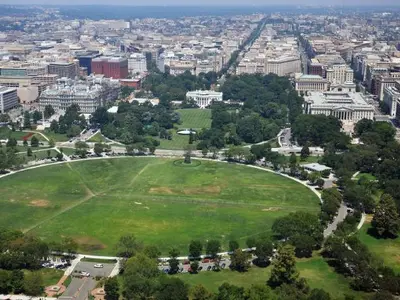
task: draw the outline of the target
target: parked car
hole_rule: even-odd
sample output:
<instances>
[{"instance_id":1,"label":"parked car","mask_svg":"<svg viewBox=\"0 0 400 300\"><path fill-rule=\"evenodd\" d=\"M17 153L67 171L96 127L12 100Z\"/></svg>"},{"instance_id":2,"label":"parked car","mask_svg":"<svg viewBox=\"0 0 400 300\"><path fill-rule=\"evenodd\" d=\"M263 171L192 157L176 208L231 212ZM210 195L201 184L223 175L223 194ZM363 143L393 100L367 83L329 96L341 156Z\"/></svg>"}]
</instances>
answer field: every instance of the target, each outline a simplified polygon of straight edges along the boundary
<instances>
[{"instance_id":1,"label":"parked car","mask_svg":"<svg viewBox=\"0 0 400 300\"><path fill-rule=\"evenodd\" d=\"M103 268L104 267L103 264L96 264L95 263L94 268Z\"/></svg>"},{"instance_id":2,"label":"parked car","mask_svg":"<svg viewBox=\"0 0 400 300\"><path fill-rule=\"evenodd\" d=\"M85 277L90 277L90 273L88 272L83 272L85 271L81 272L81 275Z\"/></svg>"}]
</instances>

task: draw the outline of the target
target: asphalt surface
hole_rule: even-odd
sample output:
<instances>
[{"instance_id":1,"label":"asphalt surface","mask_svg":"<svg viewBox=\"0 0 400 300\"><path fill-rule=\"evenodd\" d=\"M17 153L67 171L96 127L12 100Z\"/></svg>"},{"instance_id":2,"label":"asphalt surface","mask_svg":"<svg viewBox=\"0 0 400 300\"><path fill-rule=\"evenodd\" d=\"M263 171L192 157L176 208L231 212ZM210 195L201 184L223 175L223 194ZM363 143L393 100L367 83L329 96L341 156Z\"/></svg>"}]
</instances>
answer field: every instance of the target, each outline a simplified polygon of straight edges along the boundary
<instances>
[{"instance_id":1,"label":"asphalt surface","mask_svg":"<svg viewBox=\"0 0 400 300\"><path fill-rule=\"evenodd\" d=\"M63 297L76 297L73 299L79 300L83 300L87 299L90 293L96 286L96 281L94 278L97 276L108 277L113 269L115 264L106 263L102 263L104 267L102 268L93 268L96 263L90 262L79 262L76 266L72 274L72 276L77 273L74 271L82 272L86 272L91 273L89 277L78 278L74 277L66 290L63 294Z\"/></svg>"}]
</instances>

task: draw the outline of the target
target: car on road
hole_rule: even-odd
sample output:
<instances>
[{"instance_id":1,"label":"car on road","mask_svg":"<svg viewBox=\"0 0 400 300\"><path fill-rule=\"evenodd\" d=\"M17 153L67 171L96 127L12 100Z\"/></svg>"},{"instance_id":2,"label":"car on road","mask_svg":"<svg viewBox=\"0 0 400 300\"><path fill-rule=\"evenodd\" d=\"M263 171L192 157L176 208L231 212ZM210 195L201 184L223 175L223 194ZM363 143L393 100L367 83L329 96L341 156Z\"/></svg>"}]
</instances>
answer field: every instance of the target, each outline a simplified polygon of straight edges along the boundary
<instances>
[{"instance_id":1,"label":"car on road","mask_svg":"<svg viewBox=\"0 0 400 300\"><path fill-rule=\"evenodd\" d=\"M82 270L81 275L85 277L90 277L90 273L89 272L85 272L83 271Z\"/></svg>"},{"instance_id":2,"label":"car on road","mask_svg":"<svg viewBox=\"0 0 400 300\"><path fill-rule=\"evenodd\" d=\"M96 264L95 263L94 268L103 268L104 267L103 264Z\"/></svg>"}]
</instances>

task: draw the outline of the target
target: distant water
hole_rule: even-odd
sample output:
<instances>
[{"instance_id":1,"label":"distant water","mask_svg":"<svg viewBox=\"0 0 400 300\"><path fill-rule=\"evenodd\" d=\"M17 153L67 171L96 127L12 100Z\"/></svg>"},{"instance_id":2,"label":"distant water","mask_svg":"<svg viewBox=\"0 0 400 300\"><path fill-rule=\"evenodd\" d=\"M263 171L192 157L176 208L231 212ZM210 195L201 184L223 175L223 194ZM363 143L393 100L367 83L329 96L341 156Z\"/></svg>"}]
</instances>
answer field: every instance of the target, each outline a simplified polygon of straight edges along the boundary
<instances>
[{"instance_id":1,"label":"distant water","mask_svg":"<svg viewBox=\"0 0 400 300\"><path fill-rule=\"evenodd\" d=\"M287 14L311 13L316 14L327 14L327 7L299 7L298 5L274 6L184 6L122 6L82 5L80 6L60 6L60 12L65 18L78 19L88 18L93 19L122 19L145 18L167 18L171 19L183 17L204 16L218 16L241 15L245 15L257 13L271 13L284 12ZM378 8L374 7L356 7L328 8L331 12L335 11L345 12L343 11L353 12L356 10L369 11L385 11L382 6Z\"/></svg>"}]
</instances>

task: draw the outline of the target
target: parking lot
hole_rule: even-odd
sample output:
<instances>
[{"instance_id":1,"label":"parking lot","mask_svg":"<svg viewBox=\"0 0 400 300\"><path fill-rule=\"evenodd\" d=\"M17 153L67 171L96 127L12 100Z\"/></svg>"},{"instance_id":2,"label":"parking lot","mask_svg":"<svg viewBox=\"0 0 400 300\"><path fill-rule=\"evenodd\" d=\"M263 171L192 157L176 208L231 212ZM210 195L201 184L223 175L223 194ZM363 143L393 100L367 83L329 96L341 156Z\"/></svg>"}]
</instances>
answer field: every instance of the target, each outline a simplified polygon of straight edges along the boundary
<instances>
[{"instance_id":1,"label":"parking lot","mask_svg":"<svg viewBox=\"0 0 400 300\"><path fill-rule=\"evenodd\" d=\"M66 290L63 294L63 297L74 297L74 299L81 300L87 299L90 293L96 286L96 282L95 277L99 276L102 277L106 277L110 275L115 265L110 263L102 263L103 268L96 268L93 266L97 263L89 262L79 262L74 269L71 275L73 278L70 284ZM79 275L83 272L91 274L88 277Z\"/></svg>"}]
</instances>

